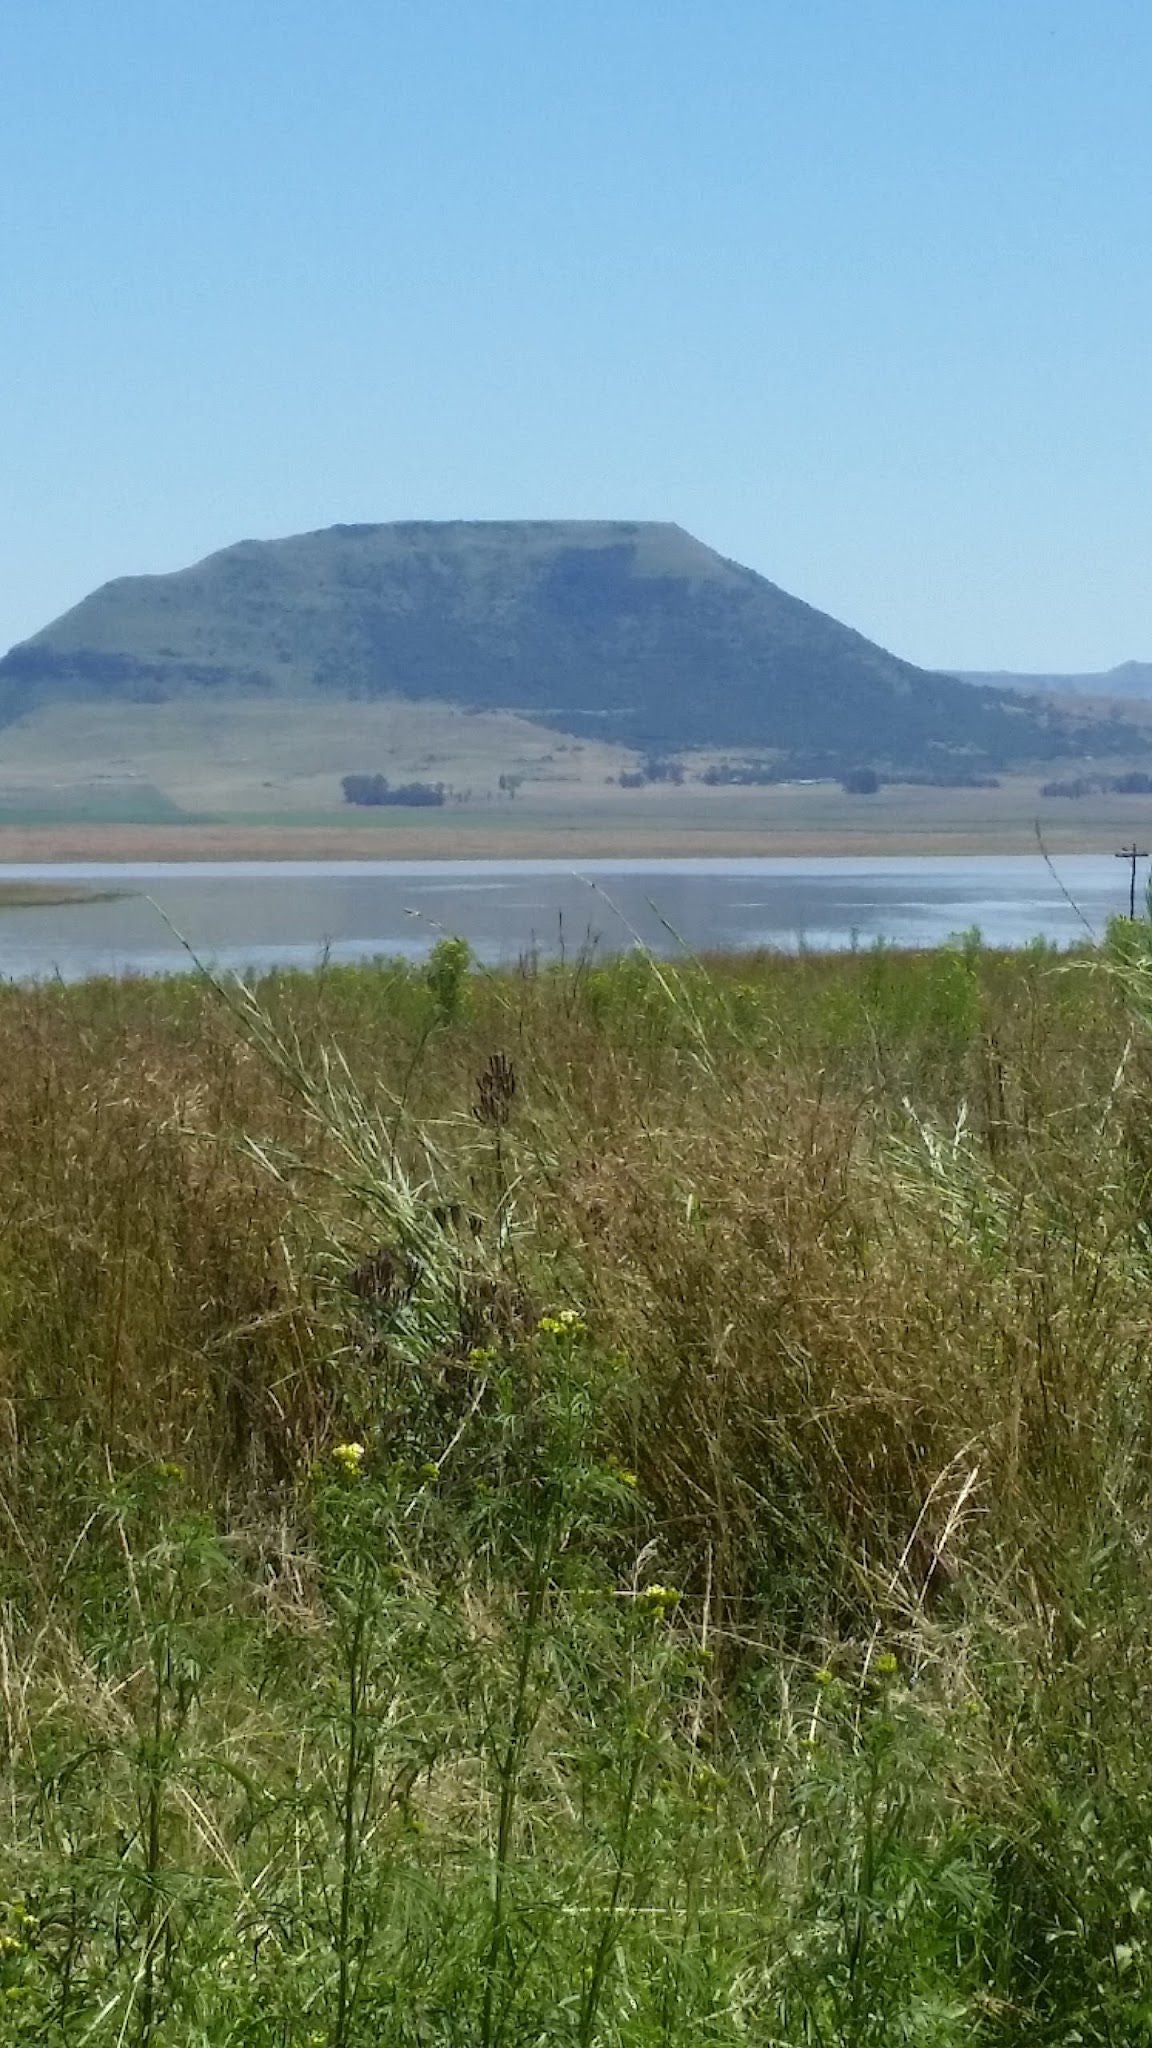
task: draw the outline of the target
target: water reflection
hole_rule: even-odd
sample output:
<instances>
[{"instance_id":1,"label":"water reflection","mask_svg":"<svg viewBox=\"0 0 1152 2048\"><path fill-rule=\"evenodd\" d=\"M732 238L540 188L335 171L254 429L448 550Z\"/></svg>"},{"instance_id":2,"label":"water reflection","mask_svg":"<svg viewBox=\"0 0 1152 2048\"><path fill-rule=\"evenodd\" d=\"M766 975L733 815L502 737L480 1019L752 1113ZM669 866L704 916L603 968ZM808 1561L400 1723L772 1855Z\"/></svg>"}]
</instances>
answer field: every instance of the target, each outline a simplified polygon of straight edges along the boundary
<instances>
[{"instance_id":1,"label":"water reflection","mask_svg":"<svg viewBox=\"0 0 1152 2048\"><path fill-rule=\"evenodd\" d=\"M976 925L989 945L1019 946L1038 936L1063 946L1128 907L1112 855L1066 857L1052 870L1039 856L900 859L755 859L623 861L335 862L0 865L0 880L76 881L133 892L111 901L0 910L0 974L17 979L179 971L192 966L191 952L222 967L312 966L326 955L338 961L384 955L419 957L445 933L460 934L488 962L509 961L533 950L548 958L593 946L601 952L625 950L639 940L656 950L840 949L881 940L900 946L929 946Z\"/></svg>"}]
</instances>

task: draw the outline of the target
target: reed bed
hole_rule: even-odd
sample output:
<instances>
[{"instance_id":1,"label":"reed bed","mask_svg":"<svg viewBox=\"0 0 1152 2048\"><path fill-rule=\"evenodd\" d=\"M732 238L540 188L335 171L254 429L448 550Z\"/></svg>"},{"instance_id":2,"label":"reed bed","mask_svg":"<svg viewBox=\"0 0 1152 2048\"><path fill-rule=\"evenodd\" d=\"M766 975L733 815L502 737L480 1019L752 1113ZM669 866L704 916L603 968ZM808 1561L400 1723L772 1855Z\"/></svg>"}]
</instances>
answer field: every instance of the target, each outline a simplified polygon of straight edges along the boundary
<instances>
[{"instance_id":1,"label":"reed bed","mask_svg":"<svg viewBox=\"0 0 1152 2048\"><path fill-rule=\"evenodd\" d=\"M644 956L484 973L450 940L421 968L385 964L215 987L207 978L0 991L0 1774L7 1838L0 1884L0 2042L223 2048L560 2048L865 2048L1152 2042L1152 1758L1144 1735L1152 1614L1152 954L1144 927L1118 925L1098 950L990 954L973 934L936 953L660 962Z\"/></svg>"}]
</instances>

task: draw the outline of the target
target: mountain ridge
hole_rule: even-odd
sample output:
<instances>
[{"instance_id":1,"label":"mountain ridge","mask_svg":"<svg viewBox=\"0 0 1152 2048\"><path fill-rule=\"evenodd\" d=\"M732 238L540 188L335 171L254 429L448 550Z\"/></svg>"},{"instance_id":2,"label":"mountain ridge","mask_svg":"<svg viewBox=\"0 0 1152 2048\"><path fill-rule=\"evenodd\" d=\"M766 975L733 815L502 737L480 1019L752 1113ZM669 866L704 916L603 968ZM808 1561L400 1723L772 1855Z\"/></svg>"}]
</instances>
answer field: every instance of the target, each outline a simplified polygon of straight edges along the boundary
<instances>
[{"instance_id":1,"label":"mountain ridge","mask_svg":"<svg viewBox=\"0 0 1152 2048\"><path fill-rule=\"evenodd\" d=\"M977 686L1026 693L1043 693L1057 695L1094 696L1139 700L1152 697L1152 663L1130 660L1105 671L1047 673L999 671L987 672L951 671L958 679Z\"/></svg>"}]
</instances>

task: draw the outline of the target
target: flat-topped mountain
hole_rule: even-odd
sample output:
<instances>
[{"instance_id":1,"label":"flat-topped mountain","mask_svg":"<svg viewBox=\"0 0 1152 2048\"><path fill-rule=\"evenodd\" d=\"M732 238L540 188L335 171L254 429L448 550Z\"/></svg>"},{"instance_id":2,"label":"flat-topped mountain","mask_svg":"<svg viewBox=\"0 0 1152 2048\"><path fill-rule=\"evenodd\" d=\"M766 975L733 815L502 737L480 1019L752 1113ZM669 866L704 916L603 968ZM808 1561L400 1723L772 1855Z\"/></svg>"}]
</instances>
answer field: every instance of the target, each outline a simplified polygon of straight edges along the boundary
<instances>
[{"instance_id":1,"label":"flat-topped mountain","mask_svg":"<svg viewBox=\"0 0 1152 2048\"><path fill-rule=\"evenodd\" d=\"M1002 763L1124 743L1113 728L1066 727L1059 716L1013 697L914 667L671 525L639 522L451 522L344 526L271 542L243 541L177 573L119 579L101 588L0 661L0 716L9 720L51 700L78 696L150 701L187 691L440 700L482 710L516 710L570 732L647 748L764 748L815 763L873 762L880 766Z\"/></svg>"}]
</instances>

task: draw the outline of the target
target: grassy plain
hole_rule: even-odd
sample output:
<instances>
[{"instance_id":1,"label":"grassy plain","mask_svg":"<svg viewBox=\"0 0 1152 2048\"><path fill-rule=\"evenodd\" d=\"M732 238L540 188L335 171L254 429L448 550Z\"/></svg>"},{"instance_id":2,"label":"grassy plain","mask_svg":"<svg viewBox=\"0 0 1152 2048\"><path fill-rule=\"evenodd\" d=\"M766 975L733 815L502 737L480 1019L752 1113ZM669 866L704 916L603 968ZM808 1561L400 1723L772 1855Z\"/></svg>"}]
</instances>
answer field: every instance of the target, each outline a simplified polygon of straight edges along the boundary
<instances>
[{"instance_id":1,"label":"grassy plain","mask_svg":"<svg viewBox=\"0 0 1152 2048\"><path fill-rule=\"evenodd\" d=\"M250 999L189 981L0 990L0 1427L2 1792L7 1842L0 1909L0 2042L186 2048L494 2048L500 2043L649 2048L1133 2045L1152 2041L1152 1760L1144 1732L1152 1623L1152 948L1124 926L1101 954L888 953L660 966L641 957L521 974L475 974L450 941L425 964L271 978Z\"/></svg>"},{"instance_id":2,"label":"grassy plain","mask_svg":"<svg viewBox=\"0 0 1152 2048\"><path fill-rule=\"evenodd\" d=\"M1152 828L1152 797L1043 798L1039 788L1056 770L1010 776L995 790L933 789L893 783L870 798L848 796L836 783L797 783L764 788L708 787L691 778L715 756L687 756L688 781L624 790L617 779L638 760L624 748L574 740L510 714L472 714L449 706L392 702L354 703L317 696L269 700L199 694L161 704L68 704L41 710L0 733L0 858L427 857L875 853L1032 851L1037 819L1053 852L1100 851ZM341 802L340 779L348 771L382 772L394 781L443 781L456 794L442 810L358 809ZM1119 772L1132 762L1097 763L1103 772ZM513 796L499 786L510 775L519 784Z\"/></svg>"}]
</instances>

